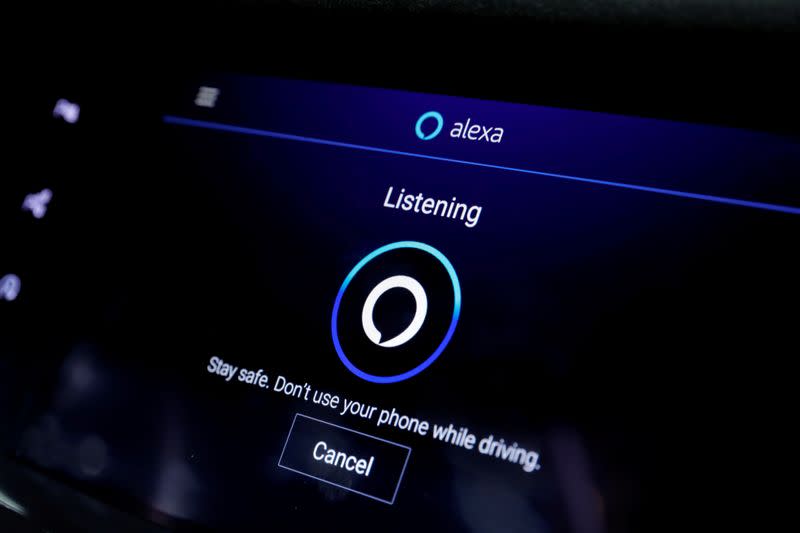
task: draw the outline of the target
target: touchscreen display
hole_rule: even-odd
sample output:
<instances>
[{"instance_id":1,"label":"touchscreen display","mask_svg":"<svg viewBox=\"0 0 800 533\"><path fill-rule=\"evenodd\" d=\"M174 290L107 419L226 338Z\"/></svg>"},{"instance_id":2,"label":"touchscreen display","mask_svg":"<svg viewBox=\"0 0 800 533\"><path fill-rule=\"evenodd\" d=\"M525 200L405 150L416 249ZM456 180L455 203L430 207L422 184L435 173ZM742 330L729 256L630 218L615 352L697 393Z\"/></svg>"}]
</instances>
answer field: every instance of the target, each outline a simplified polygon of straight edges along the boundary
<instances>
[{"instance_id":1,"label":"touchscreen display","mask_svg":"<svg viewBox=\"0 0 800 533\"><path fill-rule=\"evenodd\" d=\"M52 98L43 114L35 151L21 154L30 172L10 179L2 196L3 244L0 259L0 422L4 460L168 528L238 530L469 531L651 531L660 514L719 488L720 475L778 435L770 417L791 416L783 396L797 347L800 202L800 144L796 138L746 130L347 85L235 75L207 75L164 89L157 113L136 117L77 98Z\"/></svg>"}]
</instances>

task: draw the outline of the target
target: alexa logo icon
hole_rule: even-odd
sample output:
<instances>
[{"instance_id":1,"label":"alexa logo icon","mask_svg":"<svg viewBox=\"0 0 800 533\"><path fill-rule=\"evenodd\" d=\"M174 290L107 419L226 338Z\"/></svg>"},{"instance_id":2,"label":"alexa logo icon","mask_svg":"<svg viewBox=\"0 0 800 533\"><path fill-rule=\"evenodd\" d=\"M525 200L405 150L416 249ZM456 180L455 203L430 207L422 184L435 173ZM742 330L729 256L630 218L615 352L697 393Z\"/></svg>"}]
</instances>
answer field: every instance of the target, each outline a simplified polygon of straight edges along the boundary
<instances>
[{"instance_id":1,"label":"alexa logo icon","mask_svg":"<svg viewBox=\"0 0 800 533\"><path fill-rule=\"evenodd\" d=\"M461 292L458 278L450 261L438 250L429 245L413 241L402 241L380 247L359 261L346 277L335 300L331 323L332 338L338 356L347 369L360 378L375 383L392 383L409 379L429 367L443 352L453 336L459 318L461 303Z\"/></svg>"},{"instance_id":2,"label":"alexa logo icon","mask_svg":"<svg viewBox=\"0 0 800 533\"><path fill-rule=\"evenodd\" d=\"M429 111L422 114L418 119L415 126L415 133L419 139L427 141L432 139L439 135L443 128L444 124L444 120L442 115L435 111Z\"/></svg>"}]
</instances>

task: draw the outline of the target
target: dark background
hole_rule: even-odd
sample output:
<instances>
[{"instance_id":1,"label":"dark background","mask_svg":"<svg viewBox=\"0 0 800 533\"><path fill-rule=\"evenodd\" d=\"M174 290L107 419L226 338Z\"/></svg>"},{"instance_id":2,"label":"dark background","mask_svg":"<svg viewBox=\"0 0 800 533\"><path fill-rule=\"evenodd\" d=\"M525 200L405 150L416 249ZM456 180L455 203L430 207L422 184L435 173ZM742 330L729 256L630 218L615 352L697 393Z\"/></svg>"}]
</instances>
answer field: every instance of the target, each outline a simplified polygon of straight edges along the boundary
<instances>
[{"instance_id":1,"label":"dark background","mask_svg":"<svg viewBox=\"0 0 800 533\"><path fill-rule=\"evenodd\" d=\"M185 298L215 278L183 271L170 259L176 238L186 236L175 211L187 194L180 181L163 180L164 169L172 169L152 126L163 90L195 68L255 71L616 112L797 132L796 84L791 67L797 40L794 33L733 24L662 24L657 17L642 23L531 18L487 19L438 13L430 17L306 18L311 12L237 5L211 17L193 12L137 10L94 22L71 10L41 15L24 41L45 43L45 50L13 54L3 95L8 105L5 129L12 134L1 219L5 237L2 270L25 272L27 298L48 304L21 309L3 337L3 444L14 453L16 435L49 406L62 362L78 343L107 374L112 392L91 399L116 426L121 419L152 430L140 432L130 445L157 470L159 443L147 439L174 417L185 418L184 393L230 395L229 387L158 392L156 386L123 389L132 376L121 373L114 360L159 365L169 378L181 367L173 352L213 346L213 330L194 326L175 336L176 319L189 307ZM788 471L790 372L797 287L794 282L796 227L772 222L772 215L744 213L731 218L681 213L677 222L654 211L652 233L632 237L617 253L593 255L605 282L589 287L615 304L581 337L565 321L548 322L545 340L553 345L553 359L531 373L549 376L546 388L531 391L530 403L549 406L530 423L576 427L592 452L592 473L614 497L604 507L609 531L649 530L751 520L758 525L780 516L782 499L774 481ZM31 507L47 510L32 523L58 522L65 531L100 514L126 522L113 511L94 507L73 517L58 502L75 495L40 498L54 488L29 490L39 482L10 468L3 470L3 482L33 495ZM58 200L34 233L17 231L30 222L18 212L16 199L36 188L60 185ZM97 104L81 118L92 125L62 135L64 126L48 120L53 101L61 95ZM111 487L80 486L97 497L178 528L179 524ZM164 269L186 280L174 297L176 308L160 300ZM140 322L128 320L132 301L145 302L153 333L142 335ZM248 250L224 231L217 233L222 251ZM621 297L618 288L631 286L631 270L648 289ZM577 267L564 266L558 275L565 285L574 283ZM641 333L629 338L617 331L622 320ZM563 359L564 341L582 355L578 360ZM256 495L237 504L246 509L264 504ZM127 465L134 478L149 468L143 463ZM237 284L248 278L238 271L224 280ZM608 365L594 353L617 354ZM189 457L185 444L177 444L174 453ZM665 269L679 274L676 279L659 276ZM128 117L126 128L117 128L119 115ZM124 406L108 401L113 397L129 399ZM174 221L166 231L158 216ZM440 502L441 493L433 491L430 502ZM148 338L160 340L156 352ZM203 306L191 310L201 319Z\"/></svg>"}]
</instances>

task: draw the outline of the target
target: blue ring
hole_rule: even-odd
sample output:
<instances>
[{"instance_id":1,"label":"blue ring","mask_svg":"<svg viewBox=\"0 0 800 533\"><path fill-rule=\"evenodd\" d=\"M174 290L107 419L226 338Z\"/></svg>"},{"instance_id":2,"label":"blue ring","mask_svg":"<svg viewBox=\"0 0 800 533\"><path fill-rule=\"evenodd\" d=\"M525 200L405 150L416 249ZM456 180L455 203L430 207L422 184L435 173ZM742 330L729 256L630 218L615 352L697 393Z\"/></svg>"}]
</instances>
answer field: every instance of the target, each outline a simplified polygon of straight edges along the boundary
<instances>
[{"instance_id":1,"label":"blue ring","mask_svg":"<svg viewBox=\"0 0 800 533\"><path fill-rule=\"evenodd\" d=\"M437 136L442 130L444 121L442 115L435 111L428 111L420 116L417 121L415 127L415 132L418 138L425 141L430 140ZM429 118L434 118L437 122L437 127L433 132L427 135L424 134L421 127L424 121Z\"/></svg>"},{"instance_id":2,"label":"blue ring","mask_svg":"<svg viewBox=\"0 0 800 533\"><path fill-rule=\"evenodd\" d=\"M337 353L341 361L355 375L367 381L375 383L394 383L408 379L423 371L439 357L453 336L460 313L461 303L461 293L459 281L453 266L443 254L429 245L414 241L400 241L383 246L375 250L362 259L350 272L345 279L337 295L333 309L331 324L332 339ZM410 248L424 251L432 255L441 262L449 274L454 289L454 307L450 326L443 340L432 354L418 366L406 372L391 376L378 376L366 373L355 366L346 356L339 341L337 329L337 320L339 308L345 291L356 274L370 261L380 255L389 251L404 248Z\"/></svg>"}]
</instances>

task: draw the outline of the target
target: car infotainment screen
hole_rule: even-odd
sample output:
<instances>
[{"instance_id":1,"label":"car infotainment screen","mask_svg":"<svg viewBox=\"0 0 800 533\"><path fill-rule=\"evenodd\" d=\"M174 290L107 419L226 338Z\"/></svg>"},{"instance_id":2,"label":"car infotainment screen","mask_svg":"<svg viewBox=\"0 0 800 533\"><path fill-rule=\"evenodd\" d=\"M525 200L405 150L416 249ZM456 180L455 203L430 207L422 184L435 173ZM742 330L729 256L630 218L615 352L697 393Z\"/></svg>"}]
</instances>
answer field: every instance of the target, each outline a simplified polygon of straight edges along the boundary
<instances>
[{"instance_id":1,"label":"car infotainment screen","mask_svg":"<svg viewBox=\"0 0 800 533\"><path fill-rule=\"evenodd\" d=\"M791 136L717 126L320 82L212 73L164 87L156 110L142 116L69 93L45 98L36 114L36 147L10 156L24 160L24 174L4 179L0 264L0 425L4 469L18 469L167 529L258 530L627 532L657 528L659 513L688 506L705 491L723 490L720 473L748 467L783 430L772 420L790 420L790 368L797 353L800 214L800 140ZM2 506L22 516L34 510L3 476L0 480Z\"/></svg>"}]
</instances>

